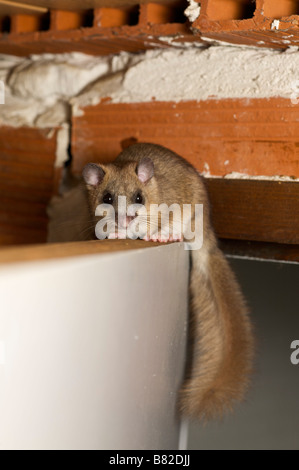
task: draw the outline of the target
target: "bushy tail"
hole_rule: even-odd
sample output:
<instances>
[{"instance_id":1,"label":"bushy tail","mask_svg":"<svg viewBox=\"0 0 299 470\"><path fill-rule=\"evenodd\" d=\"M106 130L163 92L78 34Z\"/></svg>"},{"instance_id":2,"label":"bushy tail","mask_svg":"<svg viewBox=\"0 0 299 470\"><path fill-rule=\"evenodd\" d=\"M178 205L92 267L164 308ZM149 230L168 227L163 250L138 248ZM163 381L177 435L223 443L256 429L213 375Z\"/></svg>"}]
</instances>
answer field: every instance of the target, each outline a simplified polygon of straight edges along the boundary
<instances>
[{"instance_id":1,"label":"bushy tail","mask_svg":"<svg viewBox=\"0 0 299 470\"><path fill-rule=\"evenodd\" d=\"M230 267L223 254L218 248L214 248L212 253L202 255L201 250L192 252L191 288L191 311L190 334L191 345L189 370L186 381L181 391L180 402L182 413L190 417L205 419L218 418L232 409L234 403L243 399L248 387L252 369L254 345L252 329L247 310L240 288Z\"/></svg>"}]
</instances>

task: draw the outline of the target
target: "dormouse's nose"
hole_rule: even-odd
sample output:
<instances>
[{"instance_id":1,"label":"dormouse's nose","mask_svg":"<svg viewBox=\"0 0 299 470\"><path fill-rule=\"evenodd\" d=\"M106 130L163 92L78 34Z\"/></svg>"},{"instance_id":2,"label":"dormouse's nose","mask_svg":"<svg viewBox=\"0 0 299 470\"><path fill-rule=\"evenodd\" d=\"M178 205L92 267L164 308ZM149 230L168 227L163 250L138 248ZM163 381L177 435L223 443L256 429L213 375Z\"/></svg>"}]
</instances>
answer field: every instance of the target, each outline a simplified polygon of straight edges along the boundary
<instances>
[{"instance_id":1,"label":"dormouse's nose","mask_svg":"<svg viewBox=\"0 0 299 470\"><path fill-rule=\"evenodd\" d=\"M134 216L130 216L118 214L116 214L116 219L117 223L120 228L127 228L130 223L134 218Z\"/></svg>"}]
</instances>

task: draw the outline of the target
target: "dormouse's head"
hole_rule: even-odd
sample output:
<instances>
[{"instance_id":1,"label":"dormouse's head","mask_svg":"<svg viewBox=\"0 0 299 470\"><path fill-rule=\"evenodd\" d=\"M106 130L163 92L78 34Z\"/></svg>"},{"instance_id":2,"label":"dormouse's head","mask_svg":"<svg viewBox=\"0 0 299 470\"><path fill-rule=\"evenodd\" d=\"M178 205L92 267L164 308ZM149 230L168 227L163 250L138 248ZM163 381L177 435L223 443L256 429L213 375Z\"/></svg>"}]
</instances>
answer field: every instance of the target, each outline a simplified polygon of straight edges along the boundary
<instances>
[{"instance_id":1,"label":"dormouse's head","mask_svg":"<svg viewBox=\"0 0 299 470\"><path fill-rule=\"evenodd\" d=\"M85 166L83 170L83 175L90 197L91 208L94 214L99 205L103 204L112 206L115 212L115 219L116 223L119 228L126 228L134 217L128 212L128 208L133 205L144 205L147 209L152 201L150 196L155 189L154 164L150 158L144 157L137 161L131 161L121 164L117 163L104 165L100 164L90 163ZM119 211L119 196L125 197L126 209L126 216Z\"/></svg>"}]
</instances>

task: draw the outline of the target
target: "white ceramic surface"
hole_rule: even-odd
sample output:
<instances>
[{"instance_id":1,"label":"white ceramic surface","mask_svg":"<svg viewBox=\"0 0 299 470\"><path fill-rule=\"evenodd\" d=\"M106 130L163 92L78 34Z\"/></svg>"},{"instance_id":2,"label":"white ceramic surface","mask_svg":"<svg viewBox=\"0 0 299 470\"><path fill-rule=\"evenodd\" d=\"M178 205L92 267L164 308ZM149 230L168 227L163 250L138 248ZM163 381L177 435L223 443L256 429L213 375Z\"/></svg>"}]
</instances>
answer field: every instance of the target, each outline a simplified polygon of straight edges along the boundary
<instances>
[{"instance_id":1,"label":"white ceramic surface","mask_svg":"<svg viewBox=\"0 0 299 470\"><path fill-rule=\"evenodd\" d=\"M1 266L0 274L0 449L177 449L179 436L179 423L176 414L177 391L182 379L185 355L188 284L188 254L180 244L116 253Z\"/></svg>"}]
</instances>

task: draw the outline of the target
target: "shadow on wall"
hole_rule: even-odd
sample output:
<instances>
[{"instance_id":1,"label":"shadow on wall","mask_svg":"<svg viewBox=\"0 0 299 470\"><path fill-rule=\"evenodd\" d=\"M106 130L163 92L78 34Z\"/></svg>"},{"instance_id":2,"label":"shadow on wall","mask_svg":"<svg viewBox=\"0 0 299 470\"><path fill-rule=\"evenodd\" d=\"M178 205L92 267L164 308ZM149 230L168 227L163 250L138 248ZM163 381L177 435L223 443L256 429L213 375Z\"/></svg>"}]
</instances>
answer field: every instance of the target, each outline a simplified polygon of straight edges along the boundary
<instances>
[{"instance_id":1,"label":"shadow on wall","mask_svg":"<svg viewBox=\"0 0 299 470\"><path fill-rule=\"evenodd\" d=\"M188 449L299 449L299 365L293 365L289 359L293 350L290 347L292 340L299 340L299 295L298 291L299 279L299 266L295 265L255 261L231 260L232 265L239 279L250 307L253 321L255 325L258 344L256 367L256 373L251 391L248 395L246 403L239 406L233 415L229 416L219 423L210 423L206 427L196 424L190 424Z\"/></svg>"}]
</instances>

